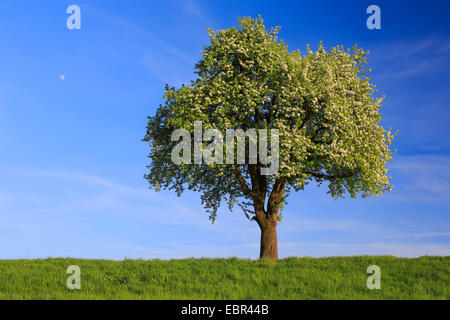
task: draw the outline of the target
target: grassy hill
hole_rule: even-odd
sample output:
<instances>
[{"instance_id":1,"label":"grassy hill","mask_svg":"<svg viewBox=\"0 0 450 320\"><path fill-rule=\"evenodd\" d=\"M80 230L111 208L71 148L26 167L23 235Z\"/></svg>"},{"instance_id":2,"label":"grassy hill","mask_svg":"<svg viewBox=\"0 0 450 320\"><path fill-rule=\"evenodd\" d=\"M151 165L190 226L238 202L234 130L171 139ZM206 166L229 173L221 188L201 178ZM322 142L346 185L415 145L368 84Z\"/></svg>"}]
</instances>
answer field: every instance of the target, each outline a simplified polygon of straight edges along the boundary
<instances>
[{"instance_id":1,"label":"grassy hill","mask_svg":"<svg viewBox=\"0 0 450 320\"><path fill-rule=\"evenodd\" d=\"M237 259L189 259L164 261L160 260L128 260L122 261L63 259L25 260L0 260L0 299L450 299L450 257L423 257L415 259L397 258L389 256L359 256L355 257L311 258L289 258L274 262ZM369 265L378 265L381 270L381 290L369 290L366 285L367 277L366 270ZM70 290L65 286L69 275L65 272L69 265L78 265L81 269L81 290Z\"/></svg>"}]
</instances>

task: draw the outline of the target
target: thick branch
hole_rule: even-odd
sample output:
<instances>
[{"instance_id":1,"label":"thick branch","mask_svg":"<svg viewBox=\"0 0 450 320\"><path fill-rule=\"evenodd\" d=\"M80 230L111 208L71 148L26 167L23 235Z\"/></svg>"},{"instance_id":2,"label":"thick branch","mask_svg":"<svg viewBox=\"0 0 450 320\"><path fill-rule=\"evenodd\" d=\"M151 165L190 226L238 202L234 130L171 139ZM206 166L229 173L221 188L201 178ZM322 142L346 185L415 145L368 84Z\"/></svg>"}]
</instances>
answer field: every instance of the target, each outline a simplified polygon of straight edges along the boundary
<instances>
[{"instance_id":1,"label":"thick branch","mask_svg":"<svg viewBox=\"0 0 450 320\"><path fill-rule=\"evenodd\" d=\"M278 209L280 201L281 201L286 191L285 188L286 184L289 180L285 178L280 178L275 181L275 182L268 201L268 207L267 211L269 214L273 214L274 210Z\"/></svg>"}]
</instances>

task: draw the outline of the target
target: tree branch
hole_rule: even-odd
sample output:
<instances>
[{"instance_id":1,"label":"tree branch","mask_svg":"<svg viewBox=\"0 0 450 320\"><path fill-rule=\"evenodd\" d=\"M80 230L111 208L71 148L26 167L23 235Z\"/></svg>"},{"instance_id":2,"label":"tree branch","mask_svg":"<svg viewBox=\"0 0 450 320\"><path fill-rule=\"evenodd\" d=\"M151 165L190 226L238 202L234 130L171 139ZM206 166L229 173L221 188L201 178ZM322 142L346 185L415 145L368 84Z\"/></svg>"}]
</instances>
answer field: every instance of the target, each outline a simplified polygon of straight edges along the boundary
<instances>
[{"instance_id":1,"label":"tree branch","mask_svg":"<svg viewBox=\"0 0 450 320\"><path fill-rule=\"evenodd\" d=\"M312 120L313 112L309 109L307 109L305 118L299 129L300 130L301 130Z\"/></svg>"},{"instance_id":2,"label":"tree branch","mask_svg":"<svg viewBox=\"0 0 450 320\"><path fill-rule=\"evenodd\" d=\"M306 172L303 173L308 174L314 177L319 178L330 180L334 180L340 178L348 178L353 176L354 175L350 172L344 174L330 175L322 173Z\"/></svg>"},{"instance_id":3,"label":"tree branch","mask_svg":"<svg viewBox=\"0 0 450 320\"><path fill-rule=\"evenodd\" d=\"M250 189L242 175L240 170L238 168L234 168L234 173L244 192L245 193L253 198L255 197L254 192Z\"/></svg>"},{"instance_id":4,"label":"tree branch","mask_svg":"<svg viewBox=\"0 0 450 320\"><path fill-rule=\"evenodd\" d=\"M282 199L286 191L285 188L286 184L289 180L286 178L277 178L275 182L268 200L268 206L267 213L272 214L274 209L277 209L277 205Z\"/></svg>"}]
</instances>

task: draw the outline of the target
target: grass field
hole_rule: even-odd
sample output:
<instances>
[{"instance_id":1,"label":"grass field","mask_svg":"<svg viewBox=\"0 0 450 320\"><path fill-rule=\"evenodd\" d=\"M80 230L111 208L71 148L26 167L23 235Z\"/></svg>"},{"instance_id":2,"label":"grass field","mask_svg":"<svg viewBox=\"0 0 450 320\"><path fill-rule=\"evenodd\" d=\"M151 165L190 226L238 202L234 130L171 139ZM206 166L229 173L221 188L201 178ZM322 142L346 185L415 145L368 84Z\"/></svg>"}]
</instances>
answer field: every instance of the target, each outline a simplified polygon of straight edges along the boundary
<instances>
[{"instance_id":1,"label":"grass field","mask_svg":"<svg viewBox=\"0 0 450 320\"><path fill-rule=\"evenodd\" d=\"M450 299L450 257L423 257L415 259L397 258L389 256L358 256L352 257L318 258L289 258L274 262L237 259L207 259L159 260L128 260L122 261L63 259L25 260L0 260L0 299ZM369 290L366 285L367 277L366 270L369 265L378 265L381 270L381 290ZM81 270L81 290L69 290L66 286L68 275L65 271L69 265L78 265Z\"/></svg>"}]
</instances>

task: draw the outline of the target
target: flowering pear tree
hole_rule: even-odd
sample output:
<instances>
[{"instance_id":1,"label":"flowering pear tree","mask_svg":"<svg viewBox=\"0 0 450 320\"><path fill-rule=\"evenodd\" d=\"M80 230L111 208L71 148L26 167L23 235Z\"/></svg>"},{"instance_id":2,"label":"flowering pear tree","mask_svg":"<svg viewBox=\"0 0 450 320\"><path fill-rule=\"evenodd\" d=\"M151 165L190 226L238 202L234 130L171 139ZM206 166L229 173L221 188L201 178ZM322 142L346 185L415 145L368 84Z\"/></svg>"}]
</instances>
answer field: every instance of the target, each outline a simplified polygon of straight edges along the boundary
<instances>
[{"instance_id":1,"label":"flowering pear tree","mask_svg":"<svg viewBox=\"0 0 450 320\"><path fill-rule=\"evenodd\" d=\"M392 160L393 152L390 148L394 135L379 124L382 120L380 112L382 98L375 98L376 88L369 80L366 58L368 53L355 46L346 50L340 46L326 50L322 44L314 52L307 46L306 55L296 51L290 52L285 44L277 38L279 27L267 31L261 18L245 18L239 19L239 26L219 31L208 30L211 44L202 51L202 58L196 65L196 79L178 89L166 85L165 102L149 120L145 140L151 146L149 172L145 177L153 188L174 190L179 197L186 189L200 192L202 204L213 222L222 201L226 202L231 211L236 204L251 221L255 221L261 230L260 256L278 260L277 225L281 218L281 211L290 192L302 190L309 183L327 183L330 195L335 198L350 196L378 196L392 188L389 182L387 163ZM261 171L271 165L260 161L249 161L249 151L245 150L245 164L233 154L223 161L204 161L200 163L190 160L175 164L172 158L176 146L181 144L189 159L195 143L200 143L201 152L206 152L210 144L226 145L232 141L211 137L203 137L198 141L173 139L173 132L181 128L194 135L194 122L201 122L203 130L214 129L224 136L228 129L240 129L244 132L253 129L259 134L275 129L279 131L279 148L277 152L278 170L265 175ZM270 154L275 151L270 142L264 151Z\"/></svg>"}]
</instances>

